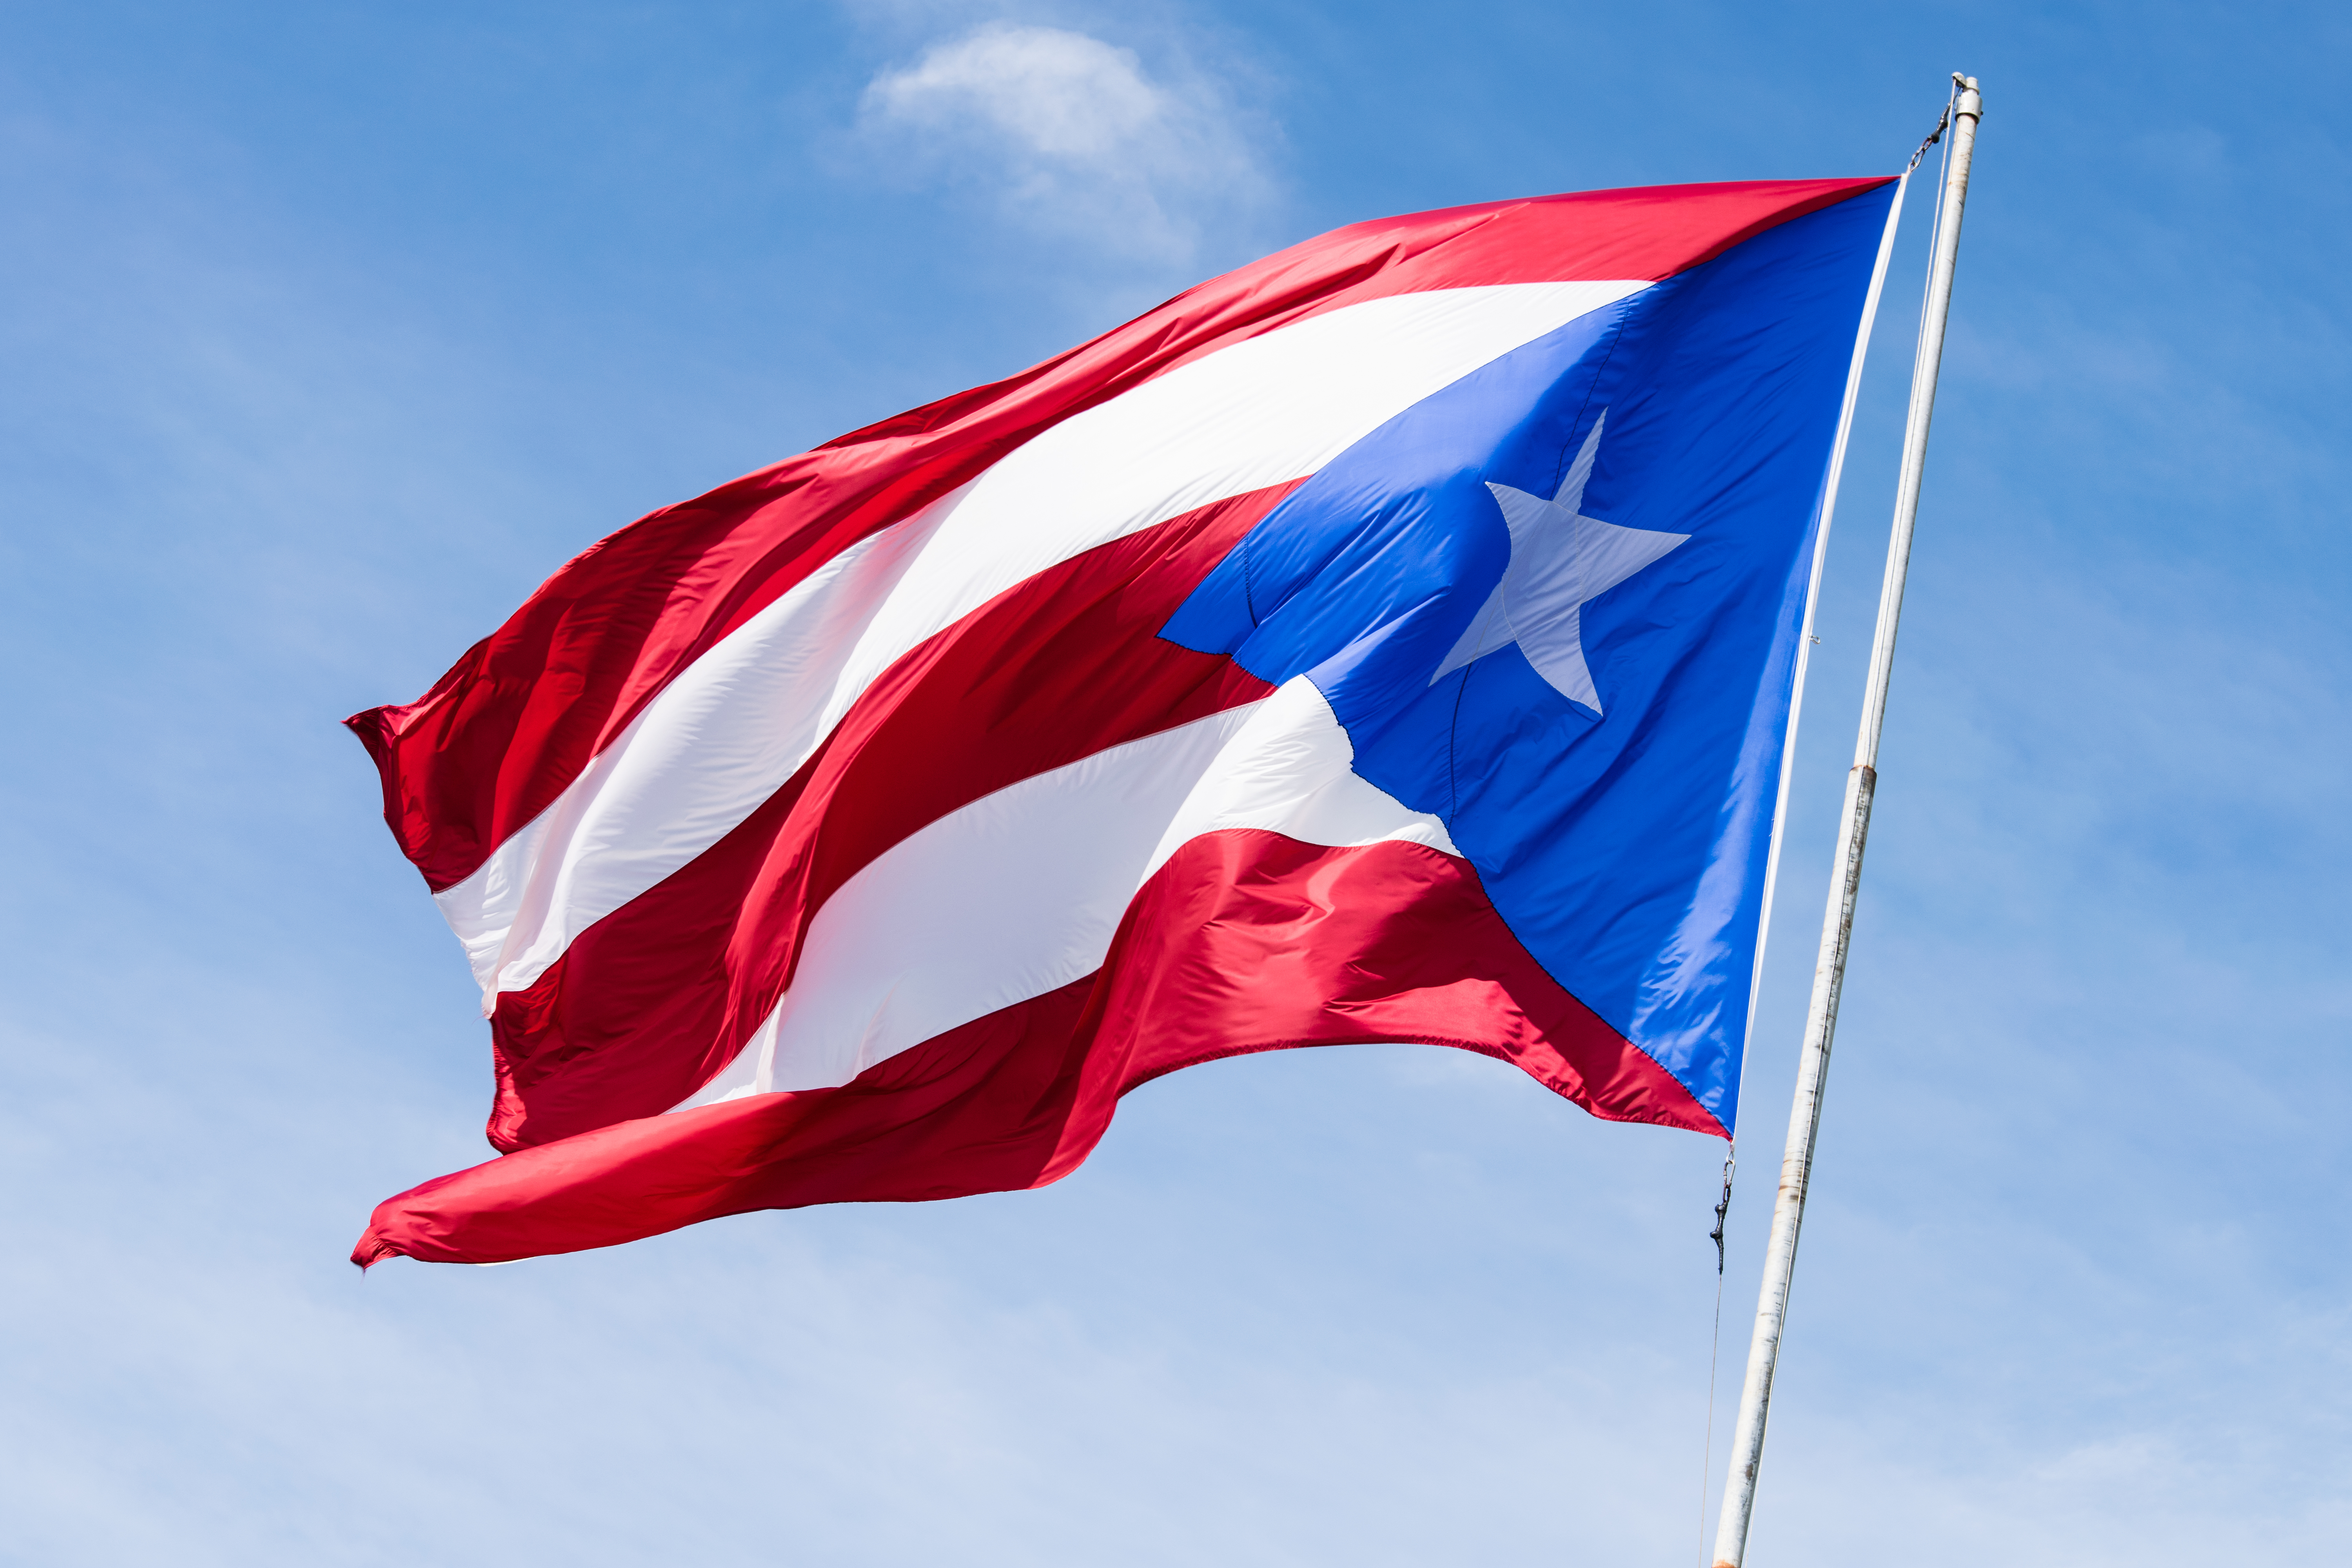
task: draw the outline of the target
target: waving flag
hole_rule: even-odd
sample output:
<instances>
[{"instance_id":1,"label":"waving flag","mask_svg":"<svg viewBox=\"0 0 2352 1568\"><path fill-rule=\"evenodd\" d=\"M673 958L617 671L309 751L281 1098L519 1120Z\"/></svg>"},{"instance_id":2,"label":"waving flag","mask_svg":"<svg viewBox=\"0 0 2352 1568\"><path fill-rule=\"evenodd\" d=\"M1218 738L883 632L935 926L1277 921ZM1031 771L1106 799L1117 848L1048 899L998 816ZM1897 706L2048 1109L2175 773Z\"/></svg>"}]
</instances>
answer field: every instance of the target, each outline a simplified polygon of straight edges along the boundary
<instances>
[{"instance_id":1,"label":"waving flag","mask_svg":"<svg viewBox=\"0 0 2352 1568\"><path fill-rule=\"evenodd\" d=\"M726 1214L835 1201L924 1199L1045 1184L1085 1160L1126 1089L1180 1067L1244 1052L1349 1042L1421 1041L1497 1056L1600 1116L1729 1134L1823 486L1896 186L1877 179L1670 187L1555 195L1341 228L1223 277L1033 370L877 425L632 524L569 563L420 700L350 720L382 770L388 822L469 953L493 1032L496 1159L386 1201L353 1256L483 1262L613 1244Z\"/></svg>"}]
</instances>

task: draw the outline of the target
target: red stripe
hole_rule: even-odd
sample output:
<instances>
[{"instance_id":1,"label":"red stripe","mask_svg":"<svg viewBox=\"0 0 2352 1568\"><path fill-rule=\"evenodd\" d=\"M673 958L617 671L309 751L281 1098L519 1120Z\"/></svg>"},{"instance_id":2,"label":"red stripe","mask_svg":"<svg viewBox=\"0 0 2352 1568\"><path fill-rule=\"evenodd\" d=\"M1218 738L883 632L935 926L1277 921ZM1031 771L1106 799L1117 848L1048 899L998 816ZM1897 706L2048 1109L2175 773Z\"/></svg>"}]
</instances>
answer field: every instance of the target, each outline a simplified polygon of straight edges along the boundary
<instances>
[{"instance_id":1,"label":"red stripe","mask_svg":"<svg viewBox=\"0 0 2352 1568\"><path fill-rule=\"evenodd\" d=\"M386 819L399 843L436 890L463 880L509 836L533 819L677 672L841 550L966 482L1042 430L1197 356L1324 310L1388 295L1481 283L1669 277L1765 228L1884 184L1884 179L1756 183L1586 193L1415 215L1339 229L1200 286L1102 337L1013 376L872 426L629 525L568 563L415 703L370 710L349 720L383 773Z\"/></svg>"},{"instance_id":2,"label":"red stripe","mask_svg":"<svg viewBox=\"0 0 2352 1568\"><path fill-rule=\"evenodd\" d=\"M433 1261L487 1262L613 1245L729 1214L845 1201L913 1201L1045 1185L1076 1169L1104 1134L1120 1094L1159 1075L1215 1058L1296 1047L1370 1041L1429 1041L1501 1058L1600 1116L1724 1133L1676 1080L1564 992L1511 937L1464 860L1395 841L1338 850L1247 830L1207 835L1182 848L1132 903L1101 973L963 1026L885 1061L840 1089L768 1095L625 1122L509 1156L425 1184L379 1205L352 1258L363 1267L394 1254Z\"/></svg>"},{"instance_id":3,"label":"red stripe","mask_svg":"<svg viewBox=\"0 0 2352 1568\"><path fill-rule=\"evenodd\" d=\"M1286 484L1226 500L1088 552L1024 582L903 657L870 686L806 764L748 820L687 867L588 929L531 987L501 994L492 1022L499 1090L488 1130L494 1146L509 1151L667 1110L693 1093L736 1054L783 994L814 914L850 876L923 826L1017 781L1266 695L1271 688L1225 658L1177 647L1156 635L1201 579L1294 485Z\"/></svg>"}]
</instances>

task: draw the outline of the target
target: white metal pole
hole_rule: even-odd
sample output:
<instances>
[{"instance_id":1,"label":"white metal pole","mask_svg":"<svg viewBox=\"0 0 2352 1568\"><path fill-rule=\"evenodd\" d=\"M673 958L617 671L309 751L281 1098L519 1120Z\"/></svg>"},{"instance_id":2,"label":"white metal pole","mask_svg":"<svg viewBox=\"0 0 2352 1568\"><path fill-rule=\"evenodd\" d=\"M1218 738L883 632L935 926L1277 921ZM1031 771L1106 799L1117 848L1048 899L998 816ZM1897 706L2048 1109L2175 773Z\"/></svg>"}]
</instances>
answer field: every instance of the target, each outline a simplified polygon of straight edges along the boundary
<instances>
[{"instance_id":1,"label":"white metal pole","mask_svg":"<svg viewBox=\"0 0 2352 1568\"><path fill-rule=\"evenodd\" d=\"M1714 1554L1716 1568L1742 1568L1775 1371L1808 1188L1876 778L1875 765L1924 467L1976 131L1982 110L1977 80L1957 75L1958 97L1912 387L1891 538L1855 753L1844 793L1839 846L1804 1034L1801 1056Z\"/></svg>"}]
</instances>

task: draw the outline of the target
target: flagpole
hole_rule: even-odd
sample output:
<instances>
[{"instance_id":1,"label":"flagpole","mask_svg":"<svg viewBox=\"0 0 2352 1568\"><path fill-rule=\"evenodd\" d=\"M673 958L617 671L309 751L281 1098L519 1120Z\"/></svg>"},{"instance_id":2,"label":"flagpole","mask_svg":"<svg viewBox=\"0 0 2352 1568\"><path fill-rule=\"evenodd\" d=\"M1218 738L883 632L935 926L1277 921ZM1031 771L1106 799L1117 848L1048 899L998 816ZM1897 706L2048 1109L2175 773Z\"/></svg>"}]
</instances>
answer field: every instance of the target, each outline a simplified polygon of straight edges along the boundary
<instances>
[{"instance_id":1,"label":"flagpole","mask_svg":"<svg viewBox=\"0 0 2352 1568\"><path fill-rule=\"evenodd\" d=\"M1892 531L1855 753L1844 793L1835 876L1827 906L1753 1334L1714 1552L1715 1568L1742 1568L1773 1381L1807 1193L1876 780L1876 763L1941 356L1975 135L1983 108L1976 79L1954 74L1958 87L1911 394Z\"/></svg>"}]
</instances>

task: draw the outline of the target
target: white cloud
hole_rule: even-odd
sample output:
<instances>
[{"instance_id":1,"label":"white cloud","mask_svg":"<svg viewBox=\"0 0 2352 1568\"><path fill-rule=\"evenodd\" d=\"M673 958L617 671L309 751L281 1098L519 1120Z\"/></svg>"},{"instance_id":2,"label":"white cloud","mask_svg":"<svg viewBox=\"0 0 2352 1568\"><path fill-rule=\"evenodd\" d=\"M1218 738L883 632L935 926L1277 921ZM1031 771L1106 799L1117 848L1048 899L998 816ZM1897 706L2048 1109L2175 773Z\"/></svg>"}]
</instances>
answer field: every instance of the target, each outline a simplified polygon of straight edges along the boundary
<instances>
[{"instance_id":1,"label":"white cloud","mask_svg":"<svg viewBox=\"0 0 2352 1568\"><path fill-rule=\"evenodd\" d=\"M999 22L933 45L910 65L886 70L870 82L860 105L860 131L873 145L918 170L991 189L1016 220L1057 237L1077 238L1113 254L1167 260L1189 259L1205 228L1244 216L1266 200L1270 185L1257 145L1265 136L1217 81L1180 69L1155 79L1134 52L1077 31Z\"/></svg>"}]
</instances>

